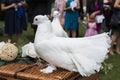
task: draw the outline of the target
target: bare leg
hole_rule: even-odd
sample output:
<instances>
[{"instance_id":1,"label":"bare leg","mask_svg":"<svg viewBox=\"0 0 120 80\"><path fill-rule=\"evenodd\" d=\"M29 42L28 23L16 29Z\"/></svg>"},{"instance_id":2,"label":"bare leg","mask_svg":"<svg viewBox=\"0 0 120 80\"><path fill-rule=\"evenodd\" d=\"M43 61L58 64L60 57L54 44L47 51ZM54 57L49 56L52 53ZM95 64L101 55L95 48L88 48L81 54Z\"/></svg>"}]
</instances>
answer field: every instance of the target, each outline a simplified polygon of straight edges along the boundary
<instances>
[{"instance_id":1,"label":"bare leg","mask_svg":"<svg viewBox=\"0 0 120 80\"><path fill-rule=\"evenodd\" d=\"M70 30L66 30L67 33L70 38Z\"/></svg>"},{"instance_id":2,"label":"bare leg","mask_svg":"<svg viewBox=\"0 0 120 80\"><path fill-rule=\"evenodd\" d=\"M115 32L113 32L113 35L111 37L112 42L111 43L111 47L109 49L110 54L113 55L114 55L113 48L113 46L117 38L117 33Z\"/></svg>"},{"instance_id":3,"label":"bare leg","mask_svg":"<svg viewBox=\"0 0 120 80\"><path fill-rule=\"evenodd\" d=\"M119 32L118 37L116 43L116 51L119 55L120 53L120 34Z\"/></svg>"},{"instance_id":4,"label":"bare leg","mask_svg":"<svg viewBox=\"0 0 120 80\"><path fill-rule=\"evenodd\" d=\"M11 40L12 40L12 35L8 35L8 39Z\"/></svg>"},{"instance_id":5,"label":"bare leg","mask_svg":"<svg viewBox=\"0 0 120 80\"><path fill-rule=\"evenodd\" d=\"M72 31L72 37L76 37L76 29L75 29L73 30Z\"/></svg>"},{"instance_id":6,"label":"bare leg","mask_svg":"<svg viewBox=\"0 0 120 80\"><path fill-rule=\"evenodd\" d=\"M16 43L19 43L20 41L20 34L16 34Z\"/></svg>"}]
</instances>

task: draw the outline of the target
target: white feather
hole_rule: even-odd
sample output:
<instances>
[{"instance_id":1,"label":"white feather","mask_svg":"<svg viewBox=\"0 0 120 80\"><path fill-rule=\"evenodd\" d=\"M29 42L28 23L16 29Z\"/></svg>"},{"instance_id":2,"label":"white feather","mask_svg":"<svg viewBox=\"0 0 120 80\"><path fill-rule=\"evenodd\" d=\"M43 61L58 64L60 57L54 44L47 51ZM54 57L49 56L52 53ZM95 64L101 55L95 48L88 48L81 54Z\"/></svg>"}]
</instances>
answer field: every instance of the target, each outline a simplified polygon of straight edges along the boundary
<instances>
[{"instance_id":1,"label":"white feather","mask_svg":"<svg viewBox=\"0 0 120 80\"><path fill-rule=\"evenodd\" d=\"M54 11L53 14L53 19L52 24L53 32L56 36L61 37L68 37L67 33L66 33L60 23L59 17L60 13L58 11Z\"/></svg>"},{"instance_id":2,"label":"white feather","mask_svg":"<svg viewBox=\"0 0 120 80\"><path fill-rule=\"evenodd\" d=\"M74 8L78 6L77 5L76 1L72 1L70 4L71 9L74 11Z\"/></svg>"},{"instance_id":3,"label":"white feather","mask_svg":"<svg viewBox=\"0 0 120 80\"><path fill-rule=\"evenodd\" d=\"M54 20L53 18L52 25L53 31L56 36L63 37L68 37L67 34L63 29L59 21L59 12L57 11L56 10L53 14ZM36 58L38 56L34 48L34 43L28 42L30 43L28 43L22 47L22 57L24 57L28 56L34 58ZM47 16L46 15L46 20L48 20Z\"/></svg>"},{"instance_id":4,"label":"white feather","mask_svg":"<svg viewBox=\"0 0 120 80\"><path fill-rule=\"evenodd\" d=\"M34 47L34 43L30 42L29 43L23 46L22 49L22 57L24 57L28 56L34 58L38 57L37 53L36 52Z\"/></svg>"},{"instance_id":5,"label":"white feather","mask_svg":"<svg viewBox=\"0 0 120 80\"><path fill-rule=\"evenodd\" d=\"M71 38L57 37L52 31L51 26L52 26L50 21L45 19L43 19L47 17L40 15L39 15L34 18L34 24L35 22L37 26L38 25L37 31L35 37L34 43L35 47L35 49L40 57L45 60L52 65L57 66L55 67L60 67L68 70L78 72L83 76L88 76L95 73L95 72L100 70L101 64L105 59L106 56L108 52L108 49L110 46L111 41L110 38L107 33L104 33L97 35L89 37L79 38Z\"/></svg>"}]
</instances>

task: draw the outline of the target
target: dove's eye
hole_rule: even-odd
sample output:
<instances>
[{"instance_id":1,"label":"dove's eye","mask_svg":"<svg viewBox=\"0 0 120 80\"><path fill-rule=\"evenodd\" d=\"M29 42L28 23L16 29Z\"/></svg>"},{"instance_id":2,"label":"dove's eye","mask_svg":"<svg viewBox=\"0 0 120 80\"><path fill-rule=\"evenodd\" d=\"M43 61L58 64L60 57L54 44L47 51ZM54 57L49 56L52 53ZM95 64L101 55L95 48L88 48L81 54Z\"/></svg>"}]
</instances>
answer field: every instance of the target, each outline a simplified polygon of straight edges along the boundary
<instances>
[{"instance_id":1,"label":"dove's eye","mask_svg":"<svg viewBox=\"0 0 120 80\"><path fill-rule=\"evenodd\" d=\"M37 19L36 17L35 21L39 20Z\"/></svg>"}]
</instances>

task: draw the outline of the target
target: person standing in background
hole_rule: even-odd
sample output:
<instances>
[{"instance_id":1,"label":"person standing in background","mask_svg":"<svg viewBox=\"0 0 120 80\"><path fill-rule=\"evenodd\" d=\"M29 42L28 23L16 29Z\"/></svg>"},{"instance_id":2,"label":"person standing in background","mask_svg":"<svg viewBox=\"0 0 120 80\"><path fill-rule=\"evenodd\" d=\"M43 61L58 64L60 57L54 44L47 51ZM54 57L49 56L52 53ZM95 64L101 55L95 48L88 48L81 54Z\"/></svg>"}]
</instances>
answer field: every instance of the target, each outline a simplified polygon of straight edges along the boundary
<instances>
[{"instance_id":1,"label":"person standing in background","mask_svg":"<svg viewBox=\"0 0 120 80\"><path fill-rule=\"evenodd\" d=\"M119 22L120 18L120 0L113 0L113 6L112 11L113 9L113 14L117 16L113 16L119 18L119 20L115 20L117 19L113 20L116 22L116 24L112 24L110 21L110 27L112 31L111 40L112 40L110 50L110 54L113 55L114 53L113 48L115 41L116 43L116 48L115 52L119 54L120 54L120 20ZM112 21L112 16L111 19ZM117 23L117 22L118 22L119 23Z\"/></svg>"},{"instance_id":2,"label":"person standing in background","mask_svg":"<svg viewBox=\"0 0 120 80\"><path fill-rule=\"evenodd\" d=\"M30 15L30 20L31 26L34 30L34 35L36 33L37 27L37 26L32 24L33 20L36 15L46 15L50 16L51 12L51 6L52 0L28 0L26 1L28 5L28 13L30 14L29 17Z\"/></svg>"},{"instance_id":3,"label":"person standing in background","mask_svg":"<svg viewBox=\"0 0 120 80\"><path fill-rule=\"evenodd\" d=\"M80 8L79 10L78 8L79 16L80 21L84 22L84 17L83 4L83 0L79 0ZM76 30L76 37L79 37L79 26Z\"/></svg>"},{"instance_id":4,"label":"person standing in background","mask_svg":"<svg viewBox=\"0 0 120 80\"><path fill-rule=\"evenodd\" d=\"M86 8L88 9L86 11L87 21L89 21L90 16L93 16L94 18L98 15L102 14L102 9L103 1L101 0L87 0ZM97 29L98 33L100 33L101 27L101 23L97 23Z\"/></svg>"},{"instance_id":5,"label":"person standing in background","mask_svg":"<svg viewBox=\"0 0 120 80\"><path fill-rule=\"evenodd\" d=\"M65 14L64 9L64 0L55 0L54 9L54 11L58 11L60 14L59 19L62 26L64 29L64 18Z\"/></svg>"},{"instance_id":6,"label":"person standing in background","mask_svg":"<svg viewBox=\"0 0 120 80\"><path fill-rule=\"evenodd\" d=\"M13 40L12 39L13 35L16 34L16 42L18 43L20 39L20 35L21 35L24 28L26 28L27 24L26 20L25 16L26 17L25 13L25 9L24 8L26 4L26 1L24 0L2 0L1 3L1 10L4 11L5 11L5 33L8 35L9 39Z\"/></svg>"},{"instance_id":7,"label":"person standing in background","mask_svg":"<svg viewBox=\"0 0 120 80\"><path fill-rule=\"evenodd\" d=\"M112 5L112 0L103 0L103 13L105 17L105 27L104 25L105 29L104 27L105 31L105 32L109 32L110 30L110 24L109 26L111 18L113 12L111 7Z\"/></svg>"},{"instance_id":8,"label":"person standing in background","mask_svg":"<svg viewBox=\"0 0 120 80\"><path fill-rule=\"evenodd\" d=\"M79 0L80 7L79 12L80 18L83 22L84 19L84 15L83 6L83 0Z\"/></svg>"},{"instance_id":9,"label":"person standing in background","mask_svg":"<svg viewBox=\"0 0 120 80\"><path fill-rule=\"evenodd\" d=\"M87 24L87 29L85 35L85 37L93 36L98 34L96 28L97 30L97 26L96 23L95 18L94 18L90 16L89 22Z\"/></svg>"},{"instance_id":10,"label":"person standing in background","mask_svg":"<svg viewBox=\"0 0 120 80\"><path fill-rule=\"evenodd\" d=\"M79 14L78 9L80 9L80 7L79 0L64 0L64 10L66 11L65 14L65 20L64 27L68 35L69 37L71 32L72 37L76 37L76 29L78 29L78 24ZM73 4L73 5L72 6L72 4ZM75 7L72 7L73 6Z\"/></svg>"}]
</instances>

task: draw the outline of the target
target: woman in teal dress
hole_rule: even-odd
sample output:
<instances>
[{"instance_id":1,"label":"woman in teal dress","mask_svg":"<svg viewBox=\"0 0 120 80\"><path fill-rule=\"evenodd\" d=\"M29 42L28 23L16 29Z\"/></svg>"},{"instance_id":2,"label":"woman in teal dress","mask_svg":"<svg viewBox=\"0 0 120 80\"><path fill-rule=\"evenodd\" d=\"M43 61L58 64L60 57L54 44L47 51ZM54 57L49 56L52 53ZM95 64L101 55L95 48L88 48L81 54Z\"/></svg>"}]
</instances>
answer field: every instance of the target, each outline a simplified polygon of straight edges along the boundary
<instances>
[{"instance_id":1,"label":"woman in teal dress","mask_svg":"<svg viewBox=\"0 0 120 80\"><path fill-rule=\"evenodd\" d=\"M66 11L65 16L65 20L64 27L69 36L70 36L70 32L72 37L76 37L76 30L78 27L78 18L79 16L78 9L80 9L79 0L65 0L64 4L65 2L64 10ZM75 1L77 5L73 10L70 6L70 5L72 1Z\"/></svg>"}]
</instances>

